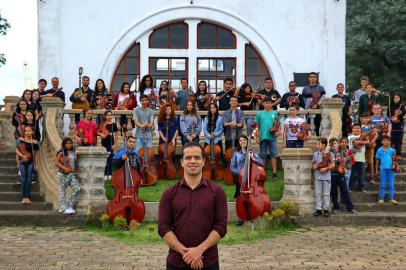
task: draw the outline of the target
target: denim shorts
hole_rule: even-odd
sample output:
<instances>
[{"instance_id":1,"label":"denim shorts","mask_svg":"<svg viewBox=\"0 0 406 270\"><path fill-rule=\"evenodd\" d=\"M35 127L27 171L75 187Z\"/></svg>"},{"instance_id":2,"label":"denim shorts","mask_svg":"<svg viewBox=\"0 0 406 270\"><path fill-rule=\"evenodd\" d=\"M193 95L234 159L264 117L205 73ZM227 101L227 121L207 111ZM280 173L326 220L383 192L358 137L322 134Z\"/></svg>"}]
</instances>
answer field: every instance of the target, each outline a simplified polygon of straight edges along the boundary
<instances>
[{"instance_id":1,"label":"denim shorts","mask_svg":"<svg viewBox=\"0 0 406 270\"><path fill-rule=\"evenodd\" d=\"M138 153L138 150L142 148L144 144L144 139L142 138L137 138L136 141L136 145L135 149ZM147 145L147 148L151 148L152 146L152 139L148 139L146 140L147 144L146 142Z\"/></svg>"},{"instance_id":2,"label":"denim shorts","mask_svg":"<svg viewBox=\"0 0 406 270\"><path fill-rule=\"evenodd\" d=\"M274 158L278 157L277 142L276 140L271 140L265 139L260 141L260 157L264 159L269 155Z\"/></svg>"}]
</instances>

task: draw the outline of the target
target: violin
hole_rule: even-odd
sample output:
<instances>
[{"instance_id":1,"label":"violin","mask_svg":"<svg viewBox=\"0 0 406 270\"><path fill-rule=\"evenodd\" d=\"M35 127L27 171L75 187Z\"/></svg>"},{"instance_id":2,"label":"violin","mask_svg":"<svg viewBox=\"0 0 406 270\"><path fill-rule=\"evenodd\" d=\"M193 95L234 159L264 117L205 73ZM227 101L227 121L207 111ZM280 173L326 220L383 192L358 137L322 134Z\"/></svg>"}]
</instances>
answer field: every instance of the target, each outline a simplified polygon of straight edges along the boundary
<instances>
[{"instance_id":1,"label":"violin","mask_svg":"<svg viewBox=\"0 0 406 270\"><path fill-rule=\"evenodd\" d=\"M129 93L129 96L125 98L125 99L121 105L119 105L117 109L120 110L127 110L130 102L131 100L131 96Z\"/></svg>"},{"instance_id":2,"label":"violin","mask_svg":"<svg viewBox=\"0 0 406 270\"><path fill-rule=\"evenodd\" d=\"M211 103L213 102L210 94L206 94L205 97L205 102L203 106L204 108L208 110L210 106Z\"/></svg>"},{"instance_id":3,"label":"violin","mask_svg":"<svg viewBox=\"0 0 406 270\"><path fill-rule=\"evenodd\" d=\"M143 221L145 214L145 206L143 201L138 196L138 190L141 183L141 178L137 170L130 165L129 160L131 158L131 154L127 153L127 148L126 150L127 158L124 165L119 169L113 173L111 184L115 190L114 198L107 203L107 211L110 220L113 224L117 215L126 218L128 225L133 219L140 223ZM126 131L123 136L124 138L124 143L126 146Z\"/></svg>"},{"instance_id":4,"label":"violin","mask_svg":"<svg viewBox=\"0 0 406 270\"><path fill-rule=\"evenodd\" d=\"M142 168L141 169L141 185L143 186L156 184L158 176L157 173L156 168L153 163L154 161L154 152L153 148L148 148L147 145L147 139L146 137L149 130L148 128L144 128L144 134L143 147L139 149L138 153L141 159Z\"/></svg>"},{"instance_id":5,"label":"violin","mask_svg":"<svg viewBox=\"0 0 406 270\"><path fill-rule=\"evenodd\" d=\"M169 120L167 120L166 127L166 141L164 144L160 144L158 148L159 165L157 166L158 179L164 179L171 180L175 178L177 173L176 167L175 166L173 162L173 157L176 151L176 146L175 146L171 143L169 143L168 132L169 134Z\"/></svg>"},{"instance_id":6,"label":"violin","mask_svg":"<svg viewBox=\"0 0 406 270\"><path fill-rule=\"evenodd\" d=\"M210 138L210 144L206 146L205 145L204 151L206 159L206 162L203 168L203 175L206 179L211 180L222 179L224 174L224 169L222 165L220 164L219 159L221 155L221 147L218 145L214 143L214 138ZM210 131L214 132L214 126L215 124L212 119L208 120L212 122Z\"/></svg>"},{"instance_id":7,"label":"violin","mask_svg":"<svg viewBox=\"0 0 406 270\"><path fill-rule=\"evenodd\" d=\"M149 101L148 106L148 108L153 109L157 108L156 107L157 97L155 94L155 93L153 89L151 89L151 93L148 96Z\"/></svg>"},{"instance_id":8,"label":"violin","mask_svg":"<svg viewBox=\"0 0 406 270\"><path fill-rule=\"evenodd\" d=\"M319 105L318 104L321 98L321 93L317 91L313 91L315 92L312 92L312 99L309 105L309 108L312 109L319 109Z\"/></svg>"},{"instance_id":9,"label":"violin","mask_svg":"<svg viewBox=\"0 0 406 270\"><path fill-rule=\"evenodd\" d=\"M102 123L99 127L99 132L98 132L100 135L101 139L104 139L108 137L109 135L109 131L107 126L107 122Z\"/></svg>"},{"instance_id":10,"label":"violin","mask_svg":"<svg viewBox=\"0 0 406 270\"><path fill-rule=\"evenodd\" d=\"M78 128L77 131L77 135L81 140L81 145L84 145L85 146L89 144L88 139L88 138L84 136L84 132L83 128Z\"/></svg>"},{"instance_id":11,"label":"violin","mask_svg":"<svg viewBox=\"0 0 406 270\"><path fill-rule=\"evenodd\" d=\"M175 102L175 95L172 89L170 88L168 88L167 93L167 103L169 103L171 105L172 111L176 111L177 107L176 103Z\"/></svg>"},{"instance_id":12,"label":"violin","mask_svg":"<svg viewBox=\"0 0 406 270\"><path fill-rule=\"evenodd\" d=\"M106 90L104 91L103 92L102 96L99 97L98 106L96 107L100 110L105 109L108 103L108 98L105 92L106 91L108 90Z\"/></svg>"},{"instance_id":13,"label":"violin","mask_svg":"<svg viewBox=\"0 0 406 270\"><path fill-rule=\"evenodd\" d=\"M225 153L225 160L228 162L226 163L230 165L233 155L236 150L235 142L236 132L236 128L234 127L232 127L231 136L231 147L228 148ZM234 182L234 176L230 169L229 165L228 168L224 171L224 182L228 185L232 185Z\"/></svg>"},{"instance_id":14,"label":"violin","mask_svg":"<svg viewBox=\"0 0 406 270\"><path fill-rule=\"evenodd\" d=\"M368 139L369 141L376 140L371 144L366 147L371 148L377 147L376 146L376 142L377 136L378 138L378 132L374 128L369 132L368 133Z\"/></svg>"},{"instance_id":15,"label":"violin","mask_svg":"<svg viewBox=\"0 0 406 270\"><path fill-rule=\"evenodd\" d=\"M192 90L192 88L193 87L189 86L189 94L186 99L187 99L187 102L191 101L191 103L192 101L194 105L196 101L196 99Z\"/></svg>"},{"instance_id":16,"label":"violin","mask_svg":"<svg viewBox=\"0 0 406 270\"><path fill-rule=\"evenodd\" d=\"M27 146L26 148L27 143L25 142L20 142L20 143L17 147L20 152L26 159L27 160L31 160L32 158L33 157L31 152L27 150Z\"/></svg>"},{"instance_id":17,"label":"violin","mask_svg":"<svg viewBox=\"0 0 406 270\"><path fill-rule=\"evenodd\" d=\"M280 123L278 119L276 119L273 121L273 125L272 128L269 129L270 132L273 137L277 137L276 133L279 131L280 127Z\"/></svg>"},{"instance_id":18,"label":"violin","mask_svg":"<svg viewBox=\"0 0 406 270\"><path fill-rule=\"evenodd\" d=\"M266 212L269 212L271 208L271 201L264 188L264 183L267 178L264 168L256 163L255 160L251 159L251 141L252 137L255 137L258 130L256 126L248 140L247 150L244 162L244 166L239 175L239 182L241 185L240 194L236 200L236 212L240 220L247 221L252 221L261 216Z\"/></svg>"},{"instance_id":19,"label":"violin","mask_svg":"<svg viewBox=\"0 0 406 270\"><path fill-rule=\"evenodd\" d=\"M394 112L394 113L391 117L391 122L395 124L398 124L400 122L399 115L401 114L401 110L400 109L396 109Z\"/></svg>"},{"instance_id":20,"label":"violin","mask_svg":"<svg viewBox=\"0 0 406 270\"><path fill-rule=\"evenodd\" d=\"M362 132L360 137L356 139L353 140L353 146L357 149L363 148L361 147L364 145L359 143L363 142L369 142L369 138L368 133Z\"/></svg>"},{"instance_id":21,"label":"violin","mask_svg":"<svg viewBox=\"0 0 406 270\"><path fill-rule=\"evenodd\" d=\"M300 126L300 130L297 136L297 139L301 140L306 141L310 140L311 136L310 134L309 136L310 127L309 123L305 122L303 122Z\"/></svg>"},{"instance_id":22,"label":"violin","mask_svg":"<svg viewBox=\"0 0 406 270\"><path fill-rule=\"evenodd\" d=\"M323 153L322 157L322 161L317 164L317 169L321 169L324 168L329 167L332 161L331 155L328 153Z\"/></svg>"},{"instance_id":23,"label":"violin","mask_svg":"<svg viewBox=\"0 0 406 270\"><path fill-rule=\"evenodd\" d=\"M391 135L387 133L389 133L389 126L385 121L381 121L383 122L380 122L381 134L384 135Z\"/></svg>"}]
</instances>

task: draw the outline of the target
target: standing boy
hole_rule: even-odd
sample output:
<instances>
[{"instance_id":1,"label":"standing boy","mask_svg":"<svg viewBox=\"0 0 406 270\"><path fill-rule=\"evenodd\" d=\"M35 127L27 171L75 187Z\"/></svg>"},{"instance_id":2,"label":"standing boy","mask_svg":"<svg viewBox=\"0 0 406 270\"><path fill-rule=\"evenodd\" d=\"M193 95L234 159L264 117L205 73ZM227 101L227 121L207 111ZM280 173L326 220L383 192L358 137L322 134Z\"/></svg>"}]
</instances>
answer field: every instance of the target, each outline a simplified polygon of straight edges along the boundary
<instances>
[{"instance_id":1,"label":"standing boy","mask_svg":"<svg viewBox=\"0 0 406 270\"><path fill-rule=\"evenodd\" d=\"M390 202L394 204L398 203L394 198L395 193L394 184L394 168L396 172L396 170L393 166L393 158L396 158L396 150L391 147L391 138L385 134L382 138L382 146L377 150L376 157L376 174L380 176L380 184L379 199L378 203L384 203L385 193L386 189L386 185L388 185Z\"/></svg>"},{"instance_id":2,"label":"standing boy","mask_svg":"<svg viewBox=\"0 0 406 270\"><path fill-rule=\"evenodd\" d=\"M362 141L360 140L361 134L361 127L359 123L354 123L352 129L352 134L348 137L349 143L349 148L355 155L354 159L356 163L352 166L349 186L352 191L354 183L358 177L359 189L361 192L365 192L365 145L369 145L369 140Z\"/></svg>"},{"instance_id":3,"label":"standing boy","mask_svg":"<svg viewBox=\"0 0 406 270\"><path fill-rule=\"evenodd\" d=\"M148 108L149 100L148 96L144 95L141 95L140 100L142 106L134 109L133 118L134 122L136 126L136 130L134 136L136 139L136 151L143 147L145 141L147 149L152 147L152 133L154 122L154 113L152 109Z\"/></svg>"}]
</instances>

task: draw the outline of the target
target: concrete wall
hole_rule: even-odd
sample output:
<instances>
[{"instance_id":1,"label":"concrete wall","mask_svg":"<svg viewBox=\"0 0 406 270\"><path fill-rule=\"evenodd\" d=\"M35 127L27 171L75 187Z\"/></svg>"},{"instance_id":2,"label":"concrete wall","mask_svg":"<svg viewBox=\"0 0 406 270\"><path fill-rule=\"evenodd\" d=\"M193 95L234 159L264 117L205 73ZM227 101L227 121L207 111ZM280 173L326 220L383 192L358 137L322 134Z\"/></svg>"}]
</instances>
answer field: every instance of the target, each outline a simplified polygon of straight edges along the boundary
<instances>
[{"instance_id":1,"label":"concrete wall","mask_svg":"<svg viewBox=\"0 0 406 270\"><path fill-rule=\"evenodd\" d=\"M293 80L293 72L320 72L320 80L330 95L335 92L335 85L345 80L345 19L346 1L341 0L253 0L249 1L239 0L195 0L191 5L189 0L122 0L118 1L108 0L62 0L38 1L39 39L39 76L49 79L53 76L58 75L68 96L78 84L77 68L83 65L85 73L91 77L93 86L96 78L102 78L109 84L116 66L124 52L136 41L141 41L141 55L151 55L145 43L147 35L157 26L177 19L194 20L210 20L230 28L236 34L238 47L235 54L243 57L243 44L249 41L254 45L263 57L274 78L276 86L283 94L286 90L288 81ZM237 61L237 85L243 82L243 58ZM141 76L148 72L148 63L141 58ZM195 56L196 50L185 52L178 50L170 53L185 54L191 58ZM189 72L189 79L193 80L196 73Z\"/></svg>"}]
</instances>

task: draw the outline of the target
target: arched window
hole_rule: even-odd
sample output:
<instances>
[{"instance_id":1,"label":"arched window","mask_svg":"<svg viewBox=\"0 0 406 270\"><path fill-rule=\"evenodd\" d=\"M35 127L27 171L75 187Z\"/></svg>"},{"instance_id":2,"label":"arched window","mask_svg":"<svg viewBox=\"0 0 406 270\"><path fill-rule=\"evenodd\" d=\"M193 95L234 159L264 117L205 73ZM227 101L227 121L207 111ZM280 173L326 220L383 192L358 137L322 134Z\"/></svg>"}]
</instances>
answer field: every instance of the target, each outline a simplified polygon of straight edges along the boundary
<instances>
[{"instance_id":1,"label":"arched window","mask_svg":"<svg viewBox=\"0 0 406 270\"><path fill-rule=\"evenodd\" d=\"M173 23L162 26L154 30L149 37L149 48L159 48L182 49L188 49L188 25L183 22L176 22L178 23Z\"/></svg>"},{"instance_id":2,"label":"arched window","mask_svg":"<svg viewBox=\"0 0 406 270\"><path fill-rule=\"evenodd\" d=\"M198 58L197 65L198 63L197 74L197 82L200 82L201 80L206 81L210 93L216 93L223 90L223 80L226 78L232 78L235 83L236 76L235 78L236 66L236 58Z\"/></svg>"},{"instance_id":3,"label":"arched window","mask_svg":"<svg viewBox=\"0 0 406 270\"><path fill-rule=\"evenodd\" d=\"M245 82L250 83L254 89L258 84L260 81L262 86L266 77L270 77L270 73L263 59L254 48L251 44L246 44L245 47Z\"/></svg>"},{"instance_id":4,"label":"arched window","mask_svg":"<svg viewBox=\"0 0 406 270\"><path fill-rule=\"evenodd\" d=\"M149 60L149 74L153 76L155 86L159 89L160 84L163 80L167 80L170 82L171 88L176 90L180 89L180 84L181 78L188 78L188 58L180 58L174 57L170 58L156 57L150 57Z\"/></svg>"},{"instance_id":5,"label":"arched window","mask_svg":"<svg viewBox=\"0 0 406 270\"><path fill-rule=\"evenodd\" d=\"M139 77L140 71L140 43L135 43L124 55L116 69L110 86L110 90L114 93L119 92L122 82L129 82L131 86L131 90L133 90L137 87L134 85L138 84Z\"/></svg>"},{"instance_id":6,"label":"arched window","mask_svg":"<svg viewBox=\"0 0 406 270\"><path fill-rule=\"evenodd\" d=\"M236 49L236 38L234 34L229 30L225 28L218 25L206 22L198 23L197 34L197 48L202 49Z\"/></svg>"}]
</instances>

